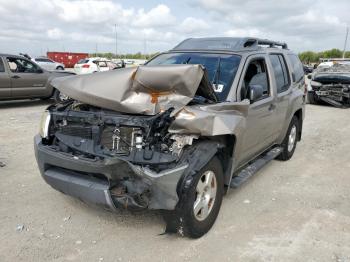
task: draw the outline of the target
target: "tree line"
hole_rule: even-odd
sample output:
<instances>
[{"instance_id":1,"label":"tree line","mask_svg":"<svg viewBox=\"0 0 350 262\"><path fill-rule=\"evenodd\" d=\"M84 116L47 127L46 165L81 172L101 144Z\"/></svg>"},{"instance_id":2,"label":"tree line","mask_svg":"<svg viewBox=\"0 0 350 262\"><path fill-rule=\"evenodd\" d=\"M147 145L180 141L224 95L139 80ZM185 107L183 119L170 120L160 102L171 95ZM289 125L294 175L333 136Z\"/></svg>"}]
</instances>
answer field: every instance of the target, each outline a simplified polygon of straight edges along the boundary
<instances>
[{"instance_id":1,"label":"tree line","mask_svg":"<svg viewBox=\"0 0 350 262\"><path fill-rule=\"evenodd\" d=\"M91 57L102 57L110 59L143 59L147 60L154 56L158 54L158 53L147 54L143 54L140 52L139 52L132 54L120 54L116 55L113 53L109 52L107 53L92 53L88 55Z\"/></svg>"},{"instance_id":2,"label":"tree line","mask_svg":"<svg viewBox=\"0 0 350 262\"><path fill-rule=\"evenodd\" d=\"M343 57L343 53L341 50L337 49L334 48L334 49L322 51L320 52L307 51L299 53L299 57L302 62L305 63L318 63L320 60L320 58L341 58ZM350 58L350 51L346 51L348 52L345 52L345 58Z\"/></svg>"},{"instance_id":3,"label":"tree line","mask_svg":"<svg viewBox=\"0 0 350 262\"><path fill-rule=\"evenodd\" d=\"M318 63L320 60L320 58L342 58L343 53L341 50L337 49L332 49L319 52L309 51L307 51L299 53L299 57L302 62L305 63ZM121 54L115 55L114 53L108 52L110 53L94 53L90 54L91 57L95 56L98 57L102 57L110 59L143 59L147 60L158 54L159 53L146 54L142 54L141 52L125 54ZM346 51L348 52L345 52L345 58L350 58L350 51Z\"/></svg>"}]
</instances>

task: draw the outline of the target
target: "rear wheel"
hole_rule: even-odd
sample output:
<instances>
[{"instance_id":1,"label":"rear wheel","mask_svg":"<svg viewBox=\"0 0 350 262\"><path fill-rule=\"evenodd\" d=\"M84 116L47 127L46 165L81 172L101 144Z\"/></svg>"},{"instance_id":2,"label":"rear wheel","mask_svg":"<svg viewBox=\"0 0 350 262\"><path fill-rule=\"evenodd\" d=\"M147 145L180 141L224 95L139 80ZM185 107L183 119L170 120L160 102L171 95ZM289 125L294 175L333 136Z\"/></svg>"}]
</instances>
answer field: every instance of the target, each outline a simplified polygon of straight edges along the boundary
<instances>
[{"instance_id":1,"label":"rear wheel","mask_svg":"<svg viewBox=\"0 0 350 262\"><path fill-rule=\"evenodd\" d=\"M63 70L65 69L61 66L59 66L55 69L59 70Z\"/></svg>"},{"instance_id":2,"label":"rear wheel","mask_svg":"<svg viewBox=\"0 0 350 262\"><path fill-rule=\"evenodd\" d=\"M68 100L69 98L68 96L60 92L59 90L55 89L53 96L54 100L58 103L63 102Z\"/></svg>"},{"instance_id":3,"label":"rear wheel","mask_svg":"<svg viewBox=\"0 0 350 262\"><path fill-rule=\"evenodd\" d=\"M189 188L185 198L184 203L180 203L181 208L176 217L171 218L180 220L179 232L191 238L198 238L204 235L210 230L217 218L221 205L224 191L223 174L221 163L217 157L215 157L207 163L195 176Z\"/></svg>"},{"instance_id":4,"label":"rear wheel","mask_svg":"<svg viewBox=\"0 0 350 262\"><path fill-rule=\"evenodd\" d=\"M295 150L298 138L299 128L299 122L297 117L295 116L294 115L291 121L286 135L281 145L283 150L281 154L277 157L277 159L285 161L290 159L293 155Z\"/></svg>"}]
</instances>

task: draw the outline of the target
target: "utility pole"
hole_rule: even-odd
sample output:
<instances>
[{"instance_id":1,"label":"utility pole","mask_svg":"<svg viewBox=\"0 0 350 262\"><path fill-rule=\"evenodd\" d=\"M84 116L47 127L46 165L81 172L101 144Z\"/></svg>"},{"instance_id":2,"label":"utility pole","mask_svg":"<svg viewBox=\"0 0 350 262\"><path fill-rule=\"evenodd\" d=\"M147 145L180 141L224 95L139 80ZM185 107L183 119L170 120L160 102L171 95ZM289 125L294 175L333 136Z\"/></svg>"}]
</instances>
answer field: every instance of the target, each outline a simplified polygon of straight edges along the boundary
<instances>
[{"instance_id":1,"label":"utility pole","mask_svg":"<svg viewBox=\"0 0 350 262\"><path fill-rule=\"evenodd\" d=\"M96 43L95 50L95 55L97 58L98 48L98 43Z\"/></svg>"},{"instance_id":2,"label":"utility pole","mask_svg":"<svg viewBox=\"0 0 350 262\"><path fill-rule=\"evenodd\" d=\"M346 34L344 46L343 53L343 60L345 57L346 48L347 44L347 40L349 31L349 27L347 27L346 30Z\"/></svg>"},{"instance_id":3,"label":"utility pole","mask_svg":"<svg viewBox=\"0 0 350 262\"><path fill-rule=\"evenodd\" d=\"M146 55L147 49L147 42L145 34L144 37L144 53L143 51L144 55Z\"/></svg>"},{"instance_id":4,"label":"utility pole","mask_svg":"<svg viewBox=\"0 0 350 262\"><path fill-rule=\"evenodd\" d=\"M115 55L117 59L118 49L118 41L117 28L117 24L115 24Z\"/></svg>"}]
</instances>

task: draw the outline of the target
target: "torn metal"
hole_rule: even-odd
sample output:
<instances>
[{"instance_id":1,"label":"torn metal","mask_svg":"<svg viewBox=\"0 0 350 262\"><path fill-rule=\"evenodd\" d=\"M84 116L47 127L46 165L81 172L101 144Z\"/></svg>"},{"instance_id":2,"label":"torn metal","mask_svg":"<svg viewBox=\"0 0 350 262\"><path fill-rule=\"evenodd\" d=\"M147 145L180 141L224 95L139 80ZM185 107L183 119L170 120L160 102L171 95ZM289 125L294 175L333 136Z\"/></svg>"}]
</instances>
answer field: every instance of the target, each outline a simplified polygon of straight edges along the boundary
<instances>
[{"instance_id":1,"label":"torn metal","mask_svg":"<svg viewBox=\"0 0 350 262\"><path fill-rule=\"evenodd\" d=\"M74 99L84 103L120 112L138 114L154 115L170 108L180 109L191 101L196 93L212 101L216 102L217 98L210 83L207 78L204 68L200 65L164 65L162 66L142 66L135 68L131 68L116 70L109 72L95 74L76 76L72 78L58 79L52 82L53 86L63 93Z\"/></svg>"},{"instance_id":2,"label":"torn metal","mask_svg":"<svg viewBox=\"0 0 350 262\"><path fill-rule=\"evenodd\" d=\"M57 80L54 84L60 91L73 99L65 103L55 105L49 108L50 116L50 129L42 144L36 143L39 166L44 179L55 188L63 192L84 199L85 191L89 195L86 185L94 185L97 204L112 207L141 208L174 210L179 200L178 184L188 179L215 155L223 146L223 137L209 141L202 139L207 136L238 135L244 131L246 118L250 102L246 100L239 102L218 102L213 88L207 78L205 69L199 65L163 65L132 68L110 72L87 75ZM76 190L72 192L66 182L59 180L61 171L63 179L76 173L90 177L88 183L75 179ZM51 156L48 152L60 152ZM57 169L58 165L64 169ZM91 200L91 196L85 197Z\"/></svg>"},{"instance_id":3,"label":"torn metal","mask_svg":"<svg viewBox=\"0 0 350 262\"><path fill-rule=\"evenodd\" d=\"M315 94L317 99L332 105L336 107L350 107L350 64L336 64L330 67L322 67L315 72L312 80L310 84Z\"/></svg>"}]
</instances>

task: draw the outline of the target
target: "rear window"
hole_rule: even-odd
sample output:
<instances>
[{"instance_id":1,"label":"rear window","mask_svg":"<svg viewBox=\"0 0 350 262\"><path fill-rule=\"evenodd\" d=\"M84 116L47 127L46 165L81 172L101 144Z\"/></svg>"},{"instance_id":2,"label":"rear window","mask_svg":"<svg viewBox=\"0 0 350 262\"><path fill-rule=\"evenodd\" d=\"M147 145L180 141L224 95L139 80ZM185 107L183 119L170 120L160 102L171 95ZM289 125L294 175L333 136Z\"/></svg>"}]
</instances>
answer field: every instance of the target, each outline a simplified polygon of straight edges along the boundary
<instances>
[{"instance_id":1,"label":"rear window","mask_svg":"<svg viewBox=\"0 0 350 262\"><path fill-rule=\"evenodd\" d=\"M4 65L2 58L0 56L0 72L5 72Z\"/></svg>"},{"instance_id":2,"label":"rear window","mask_svg":"<svg viewBox=\"0 0 350 262\"><path fill-rule=\"evenodd\" d=\"M89 59L83 59L79 60L77 64L84 64L89 62Z\"/></svg>"},{"instance_id":3,"label":"rear window","mask_svg":"<svg viewBox=\"0 0 350 262\"><path fill-rule=\"evenodd\" d=\"M288 56L291 62L293 71L294 73L295 78L295 82L299 82L303 78L304 74L303 66L297 55L291 54L288 55Z\"/></svg>"}]
</instances>

